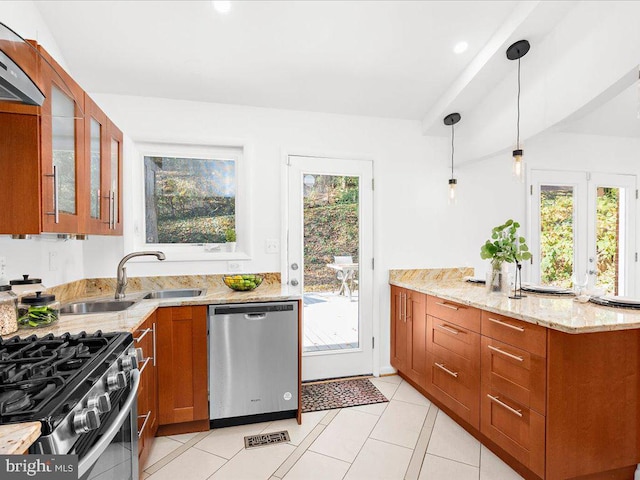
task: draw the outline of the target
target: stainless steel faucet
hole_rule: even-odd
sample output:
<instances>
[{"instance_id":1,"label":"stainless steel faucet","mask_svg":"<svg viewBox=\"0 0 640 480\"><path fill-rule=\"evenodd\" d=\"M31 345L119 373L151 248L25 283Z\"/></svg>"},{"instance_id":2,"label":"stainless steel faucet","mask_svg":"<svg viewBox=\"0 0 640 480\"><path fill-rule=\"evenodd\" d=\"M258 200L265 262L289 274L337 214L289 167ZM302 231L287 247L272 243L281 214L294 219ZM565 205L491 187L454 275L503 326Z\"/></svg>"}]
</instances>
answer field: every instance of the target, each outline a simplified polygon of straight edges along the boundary
<instances>
[{"instance_id":1,"label":"stainless steel faucet","mask_svg":"<svg viewBox=\"0 0 640 480\"><path fill-rule=\"evenodd\" d=\"M162 261L166 259L166 257L164 253L160 251L143 251L139 252L133 252L123 257L119 263L117 269L117 282L115 294L115 299L121 299L125 297L125 291L128 281L125 264L130 258L141 256L156 256L158 260Z\"/></svg>"}]
</instances>

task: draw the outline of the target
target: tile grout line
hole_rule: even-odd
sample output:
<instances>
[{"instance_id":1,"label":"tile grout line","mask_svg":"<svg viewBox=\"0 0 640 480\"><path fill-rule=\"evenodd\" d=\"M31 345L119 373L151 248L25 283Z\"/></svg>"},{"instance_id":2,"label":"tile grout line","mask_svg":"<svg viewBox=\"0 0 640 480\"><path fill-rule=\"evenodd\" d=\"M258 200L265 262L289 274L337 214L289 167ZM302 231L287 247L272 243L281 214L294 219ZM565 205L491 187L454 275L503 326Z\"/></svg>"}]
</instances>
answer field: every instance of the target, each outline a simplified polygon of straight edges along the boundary
<instances>
[{"instance_id":1,"label":"tile grout line","mask_svg":"<svg viewBox=\"0 0 640 480\"><path fill-rule=\"evenodd\" d=\"M327 426L318 424L314 428L300 443L296 448L280 465L271 476L281 479L294 467L297 462L324 430Z\"/></svg>"},{"instance_id":2,"label":"tile grout line","mask_svg":"<svg viewBox=\"0 0 640 480\"><path fill-rule=\"evenodd\" d=\"M411 459L405 474L405 480L418 480L427 451L435 423L435 419L439 410L435 405L431 404L426 416L417 442Z\"/></svg>"},{"instance_id":3,"label":"tile grout line","mask_svg":"<svg viewBox=\"0 0 640 480\"><path fill-rule=\"evenodd\" d=\"M165 456L157 462L146 469L144 471L152 475L156 473L161 469L176 459L184 453L194 447L196 443L205 438L211 431L202 432ZM220 458L226 461L224 458L209 452L204 452L219 458ZM197 449L201 452L203 450Z\"/></svg>"}]
</instances>

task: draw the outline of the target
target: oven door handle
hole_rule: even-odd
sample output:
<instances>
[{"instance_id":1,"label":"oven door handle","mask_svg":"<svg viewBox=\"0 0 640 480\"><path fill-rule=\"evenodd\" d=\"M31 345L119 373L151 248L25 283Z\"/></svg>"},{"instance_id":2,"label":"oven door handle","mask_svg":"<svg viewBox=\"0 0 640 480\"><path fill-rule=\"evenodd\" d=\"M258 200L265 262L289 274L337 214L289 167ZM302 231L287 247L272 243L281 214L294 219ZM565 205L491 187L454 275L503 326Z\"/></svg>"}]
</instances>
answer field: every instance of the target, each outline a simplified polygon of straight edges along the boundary
<instances>
[{"instance_id":1,"label":"oven door handle","mask_svg":"<svg viewBox=\"0 0 640 480\"><path fill-rule=\"evenodd\" d=\"M78 475L81 479L89 469L97 462L98 458L102 455L119 431L123 423L130 417L132 406L137 397L137 393L140 381L140 373L136 368L131 371L131 390L117 417L107 431L102 435L100 439L80 461L78 468ZM137 455L137 450L134 449L134 455ZM132 437L136 435L132 434Z\"/></svg>"}]
</instances>

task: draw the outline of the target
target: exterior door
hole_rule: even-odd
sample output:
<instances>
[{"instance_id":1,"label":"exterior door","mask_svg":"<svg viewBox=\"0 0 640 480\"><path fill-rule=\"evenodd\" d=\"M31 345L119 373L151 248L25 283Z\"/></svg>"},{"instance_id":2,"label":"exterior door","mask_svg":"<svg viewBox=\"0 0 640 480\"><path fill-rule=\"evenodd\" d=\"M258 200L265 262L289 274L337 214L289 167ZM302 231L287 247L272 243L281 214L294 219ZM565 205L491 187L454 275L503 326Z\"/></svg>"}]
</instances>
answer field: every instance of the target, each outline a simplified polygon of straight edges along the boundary
<instances>
[{"instance_id":1,"label":"exterior door","mask_svg":"<svg viewBox=\"0 0 640 480\"><path fill-rule=\"evenodd\" d=\"M632 175L609 174L590 172L572 172L532 170L530 190L530 227L531 249L533 256L531 275L532 282L571 287L574 281L579 283L588 282L587 288L601 290L611 295L636 295L635 268L636 262L635 229L636 177Z\"/></svg>"},{"instance_id":2,"label":"exterior door","mask_svg":"<svg viewBox=\"0 0 640 480\"><path fill-rule=\"evenodd\" d=\"M369 374L373 371L372 301L373 285L373 243L372 162L312 157L288 156L288 213L287 266L284 276L291 290L303 296L303 350L302 373L303 380L309 380Z\"/></svg>"}]
</instances>

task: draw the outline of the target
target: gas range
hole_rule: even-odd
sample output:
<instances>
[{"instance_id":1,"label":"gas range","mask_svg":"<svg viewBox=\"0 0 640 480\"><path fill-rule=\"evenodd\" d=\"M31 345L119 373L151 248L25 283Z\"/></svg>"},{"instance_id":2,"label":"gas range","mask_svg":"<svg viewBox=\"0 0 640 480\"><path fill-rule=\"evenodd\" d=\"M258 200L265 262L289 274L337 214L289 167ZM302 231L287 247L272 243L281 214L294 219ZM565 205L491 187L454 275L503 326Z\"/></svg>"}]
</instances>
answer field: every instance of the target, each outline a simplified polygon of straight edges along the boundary
<instances>
[{"instance_id":1,"label":"gas range","mask_svg":"<svg viewBox=\"0 0 640 480\"><path fill-rule=\"evenodd\" d=\"M131 333L105 333L98 331L91 334L87 333L20 337L0 339L0 424L38 421L42 422L42 435L30 449L30 453L49 454L75 454L79 456L80 475L89 474L95 461L99 444L104 443L109 435L118 436L113 431L129 421L130 442L135 445L137 420L135 399L139 378L137 353L134 347Z\"/></svg>"}]
</instances>

